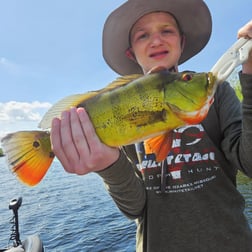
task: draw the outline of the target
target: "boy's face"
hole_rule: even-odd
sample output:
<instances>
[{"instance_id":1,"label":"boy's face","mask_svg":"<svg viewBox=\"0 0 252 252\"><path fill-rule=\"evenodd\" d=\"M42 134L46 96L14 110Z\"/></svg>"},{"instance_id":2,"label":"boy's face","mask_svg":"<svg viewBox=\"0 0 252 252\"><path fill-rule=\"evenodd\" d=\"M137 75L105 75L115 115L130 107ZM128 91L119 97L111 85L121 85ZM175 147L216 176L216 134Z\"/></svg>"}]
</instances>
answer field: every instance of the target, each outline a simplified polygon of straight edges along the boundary
<instances>
[{"instance_id":1,"label":"boy's face","mask_svg":"<svg viewBox=\"0 0 252 252\"><path fill-rule=\"evenodd\" d=\"M183 46L181 42L182 38L179 29L175 20L172 15L164 12L155 12L144 15L136 22L132 28L130 36L131 46L131 50L135 57L138 63L142 68L144 73L146 73L152 68L156 66L162 66L168 69L172 67L177 67L179 59L183 50Z\"/></svg>"}]
</instances>

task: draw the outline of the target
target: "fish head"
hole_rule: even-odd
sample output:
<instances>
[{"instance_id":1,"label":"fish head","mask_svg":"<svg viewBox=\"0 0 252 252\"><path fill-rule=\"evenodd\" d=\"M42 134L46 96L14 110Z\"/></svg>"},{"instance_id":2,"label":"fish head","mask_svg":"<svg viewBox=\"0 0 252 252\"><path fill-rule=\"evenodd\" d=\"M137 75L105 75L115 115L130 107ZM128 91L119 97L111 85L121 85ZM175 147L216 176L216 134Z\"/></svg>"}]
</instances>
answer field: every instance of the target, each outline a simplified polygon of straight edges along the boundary
<instances>
[{"instance_id":1,"label":"fish head","mask_svg":"<svg viewBox=\"0 0 252 252\"><path fill-rule=\"evenodd\" d=\"M197 123L203 120L207 114L210 107L213 102L213 92L215 85L215 79L212 73L198 73L186 71L187 72L175 73L169 73L173 75L173 81L165 85L165 102L170 108L179 118L188 123ZM167 77L170 79L172 77Z\"/></svg>"}]
</instances>

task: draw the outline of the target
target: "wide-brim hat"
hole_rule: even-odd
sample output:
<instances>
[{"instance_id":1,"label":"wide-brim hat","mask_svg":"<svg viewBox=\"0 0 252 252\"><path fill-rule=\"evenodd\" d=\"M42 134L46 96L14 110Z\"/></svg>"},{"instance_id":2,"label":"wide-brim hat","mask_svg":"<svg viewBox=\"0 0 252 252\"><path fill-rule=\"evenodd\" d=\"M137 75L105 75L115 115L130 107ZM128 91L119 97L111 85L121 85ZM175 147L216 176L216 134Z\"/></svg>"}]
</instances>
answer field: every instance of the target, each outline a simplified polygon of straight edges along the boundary
<instances>
[{"instance_id":1,"label":"wide-brim hat","mask_svg":"<svg viewBox=\"0 0 252 252\"><path fill-rule=\"evenodd\" d=\"M129 35L132 27L139 18L148 13L158 11L162 11L170 13L175 17L185 37L185 46L179 61L179 64L181 64L195 55L203 49L209 40L212 29L212 20L210 12L206 4L201 0L128 0L109 15L104 25L103 34L103 56L108 65L116 72L122 75L137 73L142 73L142 69L138 64L126 57L125 52L129 47Z\"/></svg>"}]
</instances>

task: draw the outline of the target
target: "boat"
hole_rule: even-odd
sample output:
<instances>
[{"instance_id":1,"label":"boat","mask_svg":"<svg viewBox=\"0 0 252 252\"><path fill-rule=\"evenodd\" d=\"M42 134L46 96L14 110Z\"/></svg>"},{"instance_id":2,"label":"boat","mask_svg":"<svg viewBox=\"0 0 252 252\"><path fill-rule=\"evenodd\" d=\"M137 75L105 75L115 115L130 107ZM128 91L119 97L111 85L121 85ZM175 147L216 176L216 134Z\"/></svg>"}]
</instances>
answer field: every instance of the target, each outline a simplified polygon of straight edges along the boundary
<instances>
[{"instance_id":1,"label":"boat","mask_svg":"<svg viewBox=\"0 0 252 252\"><path fill-rule=\"evenodd\" d=\"M11 240L13 243L10 247L6 248L0 249L0 252L45 252L45 247L44 249L43 243L38 234L31 235L26 238L25 240L21 241L20 238L19 230L18 215L18 210L22 203L22 197L17 198L19 199L12 199L9 204L9 209L13 211L13 216L10 221L12 225L11 230L11 232L9 242L9 244Z\"/></svg>"}]
</instances>

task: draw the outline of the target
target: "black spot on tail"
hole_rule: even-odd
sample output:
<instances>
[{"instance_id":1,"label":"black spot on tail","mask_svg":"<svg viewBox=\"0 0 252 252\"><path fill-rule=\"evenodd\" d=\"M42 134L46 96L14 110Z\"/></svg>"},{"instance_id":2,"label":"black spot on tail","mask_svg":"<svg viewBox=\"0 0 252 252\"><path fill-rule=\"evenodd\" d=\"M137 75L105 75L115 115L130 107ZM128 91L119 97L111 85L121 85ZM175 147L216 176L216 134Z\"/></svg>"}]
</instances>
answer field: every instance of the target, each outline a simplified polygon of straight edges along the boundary
<instances>
[{"instance_id":1,"label":"black spot on tail","mask_svg":"<svg viewBox=\"0 0 252 252\"><path fill-rule=\"evenodd\" d=\"M51 151L50 153L49 151L49 156L50 158L54 158L55 156L55 154Z\"/></svg>"},{"instance_id":2,"label":"black spot on tail","mask_svg":"<svg viewBox=\"0 0 252 252\"><path fill-rule=\"evenodd\" d=\"M38 141L34 141L33 143L33 147L36 148L40 147L40 143Z\"/></svg>"}]
</instances>

